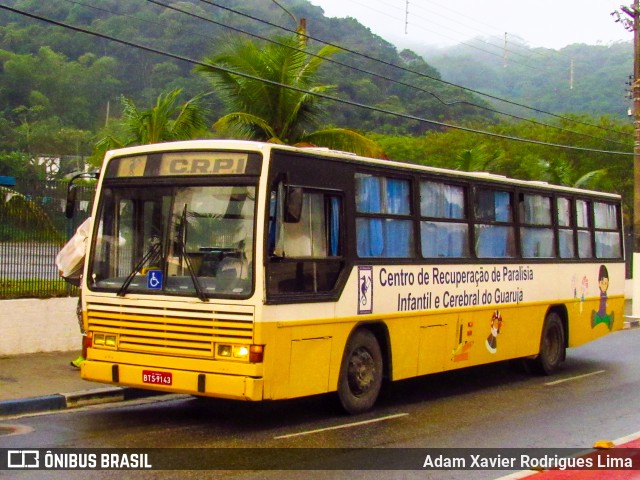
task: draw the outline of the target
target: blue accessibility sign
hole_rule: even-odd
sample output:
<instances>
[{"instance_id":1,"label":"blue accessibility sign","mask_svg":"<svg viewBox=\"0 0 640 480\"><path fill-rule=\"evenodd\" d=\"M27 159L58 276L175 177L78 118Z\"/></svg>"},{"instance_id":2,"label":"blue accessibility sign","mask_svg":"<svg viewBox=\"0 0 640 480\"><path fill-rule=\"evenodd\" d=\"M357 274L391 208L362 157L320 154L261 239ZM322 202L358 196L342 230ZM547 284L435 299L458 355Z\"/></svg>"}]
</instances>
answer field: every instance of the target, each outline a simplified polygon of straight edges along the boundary
<instances>
[{"instance_id":1,"label":"blue accessibility sign","mask_svg":"<svg viewBox=\"0 0 640 480\"><path fill-rule=\"evenodd\" d=\"M149 270L147 273L147 288L150 289L158 289L158 290L162 289L163 279L163 274L161 270Z\"/></svg>"}]
</instances>

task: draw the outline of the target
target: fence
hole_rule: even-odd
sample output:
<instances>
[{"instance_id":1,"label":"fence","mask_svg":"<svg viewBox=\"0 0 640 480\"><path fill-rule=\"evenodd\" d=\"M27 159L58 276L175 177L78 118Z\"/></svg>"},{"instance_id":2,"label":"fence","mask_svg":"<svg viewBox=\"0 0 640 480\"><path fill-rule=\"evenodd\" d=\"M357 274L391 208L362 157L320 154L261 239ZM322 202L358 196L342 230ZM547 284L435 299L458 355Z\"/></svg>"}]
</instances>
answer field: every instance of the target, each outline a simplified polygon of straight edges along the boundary
<instances>
[{"instance_id":1,"label":"fence","mask_svg":"<svg viewBox=\"0 0 640 480\"><path fill-rule=\"evenodd\" d=\"M76 216L68 220L64 214L68 181L39 181L18 179L14 187L0 187L0 299L32 297L46 297L76 295L77 289L69 285L59 277L55 262L55 257L60 249L90 213L90 206L95 190L95 184L87 182L78 186L77 205Z\"/></svg>"}]
</instances>

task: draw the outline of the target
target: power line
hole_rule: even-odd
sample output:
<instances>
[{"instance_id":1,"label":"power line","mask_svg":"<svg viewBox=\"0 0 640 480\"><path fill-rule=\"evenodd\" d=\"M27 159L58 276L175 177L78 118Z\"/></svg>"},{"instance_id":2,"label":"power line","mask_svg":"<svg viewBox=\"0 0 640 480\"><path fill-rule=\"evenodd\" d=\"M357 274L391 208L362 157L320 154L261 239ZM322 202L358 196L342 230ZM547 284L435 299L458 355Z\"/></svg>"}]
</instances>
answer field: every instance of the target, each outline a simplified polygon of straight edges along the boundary
<instances>
[{"instance_id":1,"label":"power line","mask_svg":"<svg viewBox=\"0 0 640 480\"><path fill-rule=\"evenodd\" d=\"M489 112L513 118L533 124L584 137L607 142L614 144L628 146L624 143L609 139L575 131L556 126L508 113L503 112L495 109L463 100L448 102L442 99L434 93L418 86L414 85L373 72L351 65L346 64L330 58L323 57L323 61L334 64L362 73L420 91L431 96L444 105L450 107L458 105L465 105L485 110ZM242 34L294 50L315 57L320 57L311 52L290 46L280 42L213 20L179 8L175 6L166 4L155 0L146 0L147 2L182 13L189 16L223 27ZM66 0L76 4L73 0Z\"/></svg>"},{"instance_id":2,"label":"power line","mask_svg":"<svg viewBox=\"0 0 640 480\"><path fill-rule=\"evenodd\" d=\"M434 33L441 37L456 41L460 45L466 46L472 49L494 56L502 58L504 54L488 50L477 45L473 45L467 41L461 41L457 38L439 32L430 28L426 28L423 23L417 23L407 20L407 24L424 31ZM506 50L510 54L525 58L530 58L526 56L505 48L504 46L499 46L488 42L482 39L477 38L473 40L486 46L499 49L502 53ZM392 18L399 21L402 20L398 17L394 17L382 11L371 6L371 2L363 3L356 0L352 0L352 3L358 5L371 11L385 15L386 18ZM456 30L442 25L416 14L411 14L407 18L417 18L437 27L446 28L450 33L463 33ZM532 69L536 69L536 67L517 61L512 60L512 63L517 64ZM399 9L401 7L396 7L387 3L379 2L388 7ZM450 18L445 16L436 14L444 18ZM421 7L418 3L417 8Z\"/></svg>"},{"instance_id":3,"label":"power line","mask_svg":"<svg viewBox=\"0 0 640 480\"><path fill-rule=\"evenodd\" d=\"M367 54L360 52L323 40L314 37L304 33L303 35L307 38L342 50L349 53L366 58L375 62L410 73L465 90L472 93L536 112L574 123L583 125L625 136L630 135L623 132L584 122L529 106L466 87L404 67L384 60L378 59ZM276 24L260 18L216 3L209 0L199 0L201 2L265 24L291 33L300 34L296 31Z\"/></svg>"},{"instance_id":4,"label":"power line","mask_svg":"<svg viewBox=\"0 0 640 480\"><path fill-rule=\"evenodd\" d=\"M462 17L490 28L491 32L473 27L470 27L483 34L496 37L500 36L504 33L521 38L516 35L503 29L500 29L495 26L479 20L459 11L452 9L450 5L444 5L434 1L429 2L434 6L438 6L449 11L458 17ZM516 43L512 45L520 49L526 49L527 53L546 57L547 55L536 50ZM417 8L444 18L451 18L445 16L434 10L428 8L420 4L416 4ZM522 56L528 59L532 58L528 55L520 54L510 49L506 49L509 53ZM503 49L502 45L497 45L488 43L496 48ZM561 52L555 50L554 52L560 55L565 55ZM458 22L458 18L454 19Z\"/></svg>"},{"instance_id":5,"label":"power line","mask_svg":"<svg viewBox=\"0 0 640 480\"><path fill-rule=\"evenodd\" d=\"M430 95L443 105L447 106L464 105L485 110L497 114L513 118L530 123L581 136L620 145L626 145L614 140L575 131L526 118L463 100L450 102L444 101L436 94L420 87L410 84L328 58L324 58L327 62L332 63L411 88L421 91ZM272 43L278 44L280 43L273 40L200 16L173 6L152 0L146 0L159 6L173 10L240 33ZM71 0L65 0L71 3L91 8L115 15L124 16L135 20L162 26L162 24L124 14L120 14L98 7ZM465 90L474 91L464 87L418 72L408 70L415 74ZM567 118L565 119L574 123L582 124L618 134L627 135L622 132ZM338 45L334 45L314 38L308 36L306 37L357 55L361 55ZM255 19L263 23L289 31L294 31L255 17ZM254 17L226 7L220 7L233 13L254 19ZM206 38L210 37L194 32L195 34ZM299 50L309 55L316 56L312 53ZM216 6L218 5L202 0L206 3ZM288 45L279 44L286 47L296 49ZM556 115L545 112L550 115ZM393 64L386 64L392 66ZM502 99L498 100L507 101Z\"/></svg>"},{"instance_id":6,"label":"power line","mask_svg":"<svg viewBox=\"0 0 640 480\"><path fill-rule=\"evenodd\" d=\"M340 62L327 57L323 57L324 61L334 64L404 86L426 93L434 98L443 105L450 107L458 105L465 105L485 110L497 114L513 118L533 124L584 137L619 145L628 146L624 143L609 139L571 130L557 126L543 123L535 120L522 117L463 100L448 102L443 100L439 96L432 92L417 86L373 72ZM150 3L217 25L248 36L304 53L311 56L318 57L318 55L247 31L186 11L174 6L165 4L156 0L146 0ZM129 15L116 13L109 10L75 1L76 0L66 0L67 2L91 8L114 15L123 16L139 21L153 24L159 26L163 26L163 24L139 18ZM193 32L197 35L207 38L212 37Z\"/></svg>"},{"instance_id":7,"label":"power line","mask_svg":"<svg viewBox=\"0 0 640 480\"><path fill-rule=\"evenodd\" d=\"M209 64L151 47L90 30L40 16L32 13L19 10L8 6L0 5L0 8L15 13L68 29L105 39L128 46L200 66L213 67L223 72L258 81L279 87L341 103L373 111L442 127L450 128L491 137L531 144L585 152L629 156L634 154L626 152L595 149L545 142L535 140L509 136L446 123L380 108L348 100L317 92L312 92L296 87L265 79L227 68Z\"/></svg>"}]
</instances>

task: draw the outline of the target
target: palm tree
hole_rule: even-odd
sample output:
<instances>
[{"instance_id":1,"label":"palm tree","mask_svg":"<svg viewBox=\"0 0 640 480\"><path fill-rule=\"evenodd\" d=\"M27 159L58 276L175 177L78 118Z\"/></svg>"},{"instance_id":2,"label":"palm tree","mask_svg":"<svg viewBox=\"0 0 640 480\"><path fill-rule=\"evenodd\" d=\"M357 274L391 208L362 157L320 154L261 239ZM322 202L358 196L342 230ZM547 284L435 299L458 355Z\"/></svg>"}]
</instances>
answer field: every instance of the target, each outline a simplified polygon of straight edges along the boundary
<instances>
[{"instance_id":1,"label":"palm tree","mask_svg":"<svg viewBox=\"0 0 640 480\"><path fill-rule=\"evenodd\" d=\"M211 78L218 91L224 94L233 112L222 117L214 124L215 128L233 136L271 142L298 145L313 145L348 151L368 156L383 157L384 153L378 145L355 131L343 128L331 128L308 132L317 127L322 110L318 94L326 94L334 90L333 86L316 84L317 71L324 60L338 51L338 47L326 46L313 56L303 51L306 41L304 35L297 35L280 39L275 43L260 45L250 41L232 43L226 52L205 58L204 65L196 66L197 71Z\"/></svg>"},{"instance_id":2,"label":"palm tree","mask_svg":"<svg viewBox=\"0 0 640 480\"><path fill-rule=\"evenodd\" d=\"M541 172L536 178L553 183L577 188L594 189L599 189L602 181L607 178L608 172L607 168L592 170L582 174L565 158L557 157L551 160L541 159L538 160L538 166Z\"/></svg>"},{"instance_id":3,"label":"palm tree","mask_svg":"<svg viewBox=\"0 0 640 480\"><path fill-rule=\"evenodd\" d=\"M182 93L182 89L176 89L167 93L161 94L157 98L155 106L147 110L140 110L132 100L123 96L121 100L123 107L123 118L118 126L119 134L108 134L96 143L96 150L94 157L103 155L106 150L128 146L191 139L204 135L208 128L204 108L200 105L201 95L193 98L183 103L178 103L178 97Z\"/></svg>"},{"instance_id":4,"label":"palm tree","mask_svg":"<svg viewBox=\"0 0 640 480\"><path fill-rule=\"evenodd\" d=\"M502 159L502 153L496 150L494 151L488 152L481 146L474 149L466 149L461 151L455 158L455 169L464 171L475 172L490 172L499 165L499 163Z\"/></svg>"}]
</instances>

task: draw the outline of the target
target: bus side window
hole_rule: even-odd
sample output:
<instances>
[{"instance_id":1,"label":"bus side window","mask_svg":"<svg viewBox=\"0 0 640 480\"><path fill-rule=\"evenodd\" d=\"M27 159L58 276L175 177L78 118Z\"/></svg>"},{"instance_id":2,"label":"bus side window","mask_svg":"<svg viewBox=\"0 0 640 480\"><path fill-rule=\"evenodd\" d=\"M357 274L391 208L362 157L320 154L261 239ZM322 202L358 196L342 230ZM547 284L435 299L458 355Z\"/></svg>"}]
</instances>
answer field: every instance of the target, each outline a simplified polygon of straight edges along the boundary
<instances>
[{"instance_id":1,"label":"bus side window","mask_svg":"<svg viewBox=\"0 0 640 480\"><path fill-rule=\"evenodd\" d=\"M469 257L469 246L468 223L465 207L466 201L466 190L463 186L451 185L440 182L422 180L420 184L420 214L422 218L420 225L421 249L423 258L456 258Z\"/></svg>"},{"instance_id":2,"label":"bus side window","mask_svg":"<svg viewBox=\"0 0 640 480\"><path fill-rule=\"evenodd\" d=\"M475 193L475 217L476 223L474 232L476 240L476 255L480 258L510 258L515 256L515 239L513 223L513 207L512 196L510 192L485 189L478 189Z\"/></svg>"},{"instance_id":3,"label":"bus side window","mask_svg":"<svg viewBox=\"0 0 640 480\"><path fill-rule=\"evenodd\" d=\"M409 180L392 178L360 173L356 173L355 177L356 189L356 208L358 217L356 219L357 255L362 258L380 257L385 258L411 258L415 256L414 238L413 231L414 225L411 216L411 185Z\"/></svg>"},{"instance_id":4,"label":"bus side window","mask_svg":"<svg viewBox=\"0 0 640 480\"><path fill-rule=\"evenodd\" d=\"M618 229L619 222L618 221L617 208L615 205L601 202L594 202L595 251L596 258L620 258L622 253L620 233Z\"/></svg>"},{"instance_id":5,"label":"bus side window","mask_svg":"<svg viewBox=\"0 0 640 480\"><path fill-rule=\"evenodd\" d=\"M269 294L328 292L334 289L343 264L342 227L342 197L334 193L308 190L302 193L302 205L299 218L285 220L285 216L280 214L279 192L272 192L270 203L270 212L268 232L268 249L270 256L268 276Z\"/></svg>"},{"instance_id":6,"label":"bus side window","mask_svg":"<svg viewBox=\"0 0 640 480\"><path fill-rule=\"evenodd\" d=\"M327 256L327 226L325 221L324 208L324 199L322 194L312 193L302 195L302 208L300 218L297 222L286 222L282 224L283 231L284 257L305 257L322 258Z\"/></svg>"},{"instance_id":7,"label":"bus side window","mask_svg":"<svg viewBox=\"0 0 640 480\"><path fill-rule=\"evenodd\" d=\"M593 258L593 251L591 237L590 205L589 202L582 200L576 200L576 219L578 246L578 254L579 258Z\"/></svg>"},{"instance_id":8,"label":"bus side window","mask_svg":"<svg viewBox=\"0 0 640 480\"><path fill-rule=\"evenodd\" d=\"M571 210L571 200L563 197L558 197L556 207L558 230L559 256L562 258L575 258L574 230L573 229Z\"/></svg>"},{"instance_id":9,"label":"bus side window","mask_svg":"<svg viewBox=\"0 0 640 480\"><path fill-rule=\"evenodd\" d=\"M521 245L522 256L526 258L551 258L555 257L555 240L552 222L551 197L542 195L524 194L520 194L520 222L523 226L520 227Z\"/></svg>"}]
</instances>

